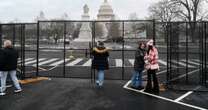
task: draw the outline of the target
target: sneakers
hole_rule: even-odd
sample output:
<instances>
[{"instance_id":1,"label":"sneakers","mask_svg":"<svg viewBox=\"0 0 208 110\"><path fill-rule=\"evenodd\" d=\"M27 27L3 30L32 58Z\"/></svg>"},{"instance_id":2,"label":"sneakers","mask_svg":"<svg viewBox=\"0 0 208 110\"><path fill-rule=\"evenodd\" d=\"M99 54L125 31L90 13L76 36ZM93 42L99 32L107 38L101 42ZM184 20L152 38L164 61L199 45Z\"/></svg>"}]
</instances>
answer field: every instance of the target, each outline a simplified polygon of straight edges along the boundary
<instances>
[{"instance_id":1,"label":"sneakers","mask_svg":"<svg viewBox=\"0 0 208 110\"><path fill-rule=\"evenodd\" d=\"M14 91L16 93L18 93L22 91L22 89L19 89Z\"/></svg>"},{"instance_id":2,"label":"sneakers","mask_svg":"<svg viewBox=\"0 0 208 110\"><path fill-rule=\"evenodd\" d=\"M102 87L103 83L97 80L96 83L97 86Z\"/></svg>"},{"instance_id":3,"label":"sneakers","mask_svg":"<svg viewBox=\"0 0 208 110\"><path fill-rule=\"evenodd\" d=\"M1 91L0 96L3 96L7 94L2 92Z\"/></svg>"},{"instance_id":4,"label":"sneakers","mask_svg":"<svg viewBox=\"0 0 208 110\"><path fill-rule=\"evenodd\" d=\"M16 93L20 93L22 90L23 89L19 89L14 91ZM6 94L7 93L1 92L0 91L0 96L5 96Z\"/></svg>"}]
</instances>

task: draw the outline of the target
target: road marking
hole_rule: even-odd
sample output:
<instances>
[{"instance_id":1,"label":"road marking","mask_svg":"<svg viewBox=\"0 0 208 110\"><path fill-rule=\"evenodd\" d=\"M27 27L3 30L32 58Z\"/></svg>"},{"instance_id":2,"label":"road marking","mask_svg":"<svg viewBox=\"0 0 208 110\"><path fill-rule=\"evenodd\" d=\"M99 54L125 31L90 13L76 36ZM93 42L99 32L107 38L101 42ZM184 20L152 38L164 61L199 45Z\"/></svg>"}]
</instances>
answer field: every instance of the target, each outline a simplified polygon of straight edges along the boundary
<instances>
[{"instance_id":1,"label":"road marking","mask_svg":"<svg viewBox=\"0 0 208 110\"><path fill-rule=\"evenodd\" d=\"M52 62L58 60L58 58L52 58L52 59L45 61L44 61L40 63L39 62L39 66Z\"/></svg>"},{"instance_id":2,"label":"road marking","mask_svg":"<svg viewBox=\"0 0 208 110\"><path fill-rule=\"evenodd\" d=\"M181 65L186 67L186 64L185 63L174 61L176 60L171 60L171 62ZM188 67L193 68L196 66L189 65L188 63Z\"/></svg>"},{"instance_id":3,"label":"road marking","mask_svg":"<svg viewBox=\"0 0 208 110\"><path fill-rule=\"evenodd\" d=\"M160 99L175 103L189 107L194 108L200 110L206 110L208 109L204 108L188 104L181 102L179 101L191 94L193 91L190 91L178 98L174 100L163 97L156 95L144 92L144 90L138 90L128 87L128 86L131 82L131 80L127 82L123 87L125 89L133 91L144 94L150 96ZM194 70L194 71L188 73L188 74L192 74L197 71L199 71L199 68L198 70ZM163 72L168 70L166 70L159 72L156 74L160 74L165 73ZM177 78L178 79L184 77L184 75L182 75ZM147 75L143 76L143 78L148 76L145 76ZM195 88L197 89L200 87Z\"/></svg>"},{"instance_id":4,"label":"road marking","mask_svg":"<svg viewBox=\"0 0 208 110\"><path fill-rule=\"evenodd\" d=\"M175 102L179 102L180 101L186 97L193 93L193 91L190 91L185 94L174 100ZM196 90L200 88L200 86L198 86L193 90Z\"/></svg>"},{"instance_id":5,"label":"road marking","mask_svg":"<svg viewBox=\"0 0 208 110\"><path fill-rule=\"evenodd\" d=\"M143 94L154 97L160 99L165 100L170 102L179 104L185 106L192 108L194 108L200 110L207 110L207 109L200 107L188 104L181 102L177 101L179 102L175 102L174 100L167 98L152 94L141 91L143 90L138 90L131 88L130 89L127 84L127 87L125 84L124 89L125 89L129 90ZM131 83L129 82L128 82L129 84Z\"/></svg>"},{"instance_id":6,"label":"road marking","mask_svg":"<svg viewBox=\"0 0 208 110\"><path fill-rule=\"evenodd\" d=\"M64 60L60 60L60 61L50 64L50 66L56 66L61 64L64 63ZM65 59L65 62L69 61L71 59Z\"/></svg>"},{"instance_id":7,"label":"road marking","mask_svg":"<svg viewBox=\"0 0 208 110\"><path fill-rule=\"evenodd\" d=\"M170 80L170 81L174 81L184 77L187 75L185 74L184 74L182 75L181 75L177 77ZM186 74L188 75L192 74L199 71L201 69L197 69L197 70L192 71Z\"/></svg>"},{"instance_id":8,"label":"road marking","mask_svg":"<svg viewBox=\"0 0 208 110\"><path fill-rule=\"evenodd\" d=\"M188 63L195 64L193 65L198 65L199 66L201 64L188 60ZM184 59L180 61L186 62L186 60Z\"/></svg>"},{"instance_id":9,"label":"road marking","mask_svg":"<svg viewBox=\"0 0 208 110\"><path fill-rule=\"evenodd\" d=\"M193 91L190 91L185 94L174 100L174 102L178 102L185 98L186 97L193 93Z\"/></svg>"},{"instance_id":10,"label":"road marking","mask_svg":"<svg viewBox=\"0 0 208 110\"><path fill-rule=\"evenodd\" d=\"M34 58L29 58L25 59L25 63L27 61L34 60ZM22 63L20 62L23 60L19 59L18 63Z\"/></svg>"},{"instance_id":11,"label":"road marking","mask_svg":"<svg viewBox=\"0 0 208 110\"><path fill-rule=\"evenodd\" d=\"M129 59L128 61L133 65L134 65L134 61L136 60L133 59Z\"/></svg>"},{"instance_id":12,"label":"road marking","mask_svg":"<svg viewBox=\"0 0 208 110\"><path fill-rule=\"evenodd\" d=\"M122 63L123 63L122 59L115 59L116 65L116 67L122 67Z\"/></svg>"},{"instance_id":13,"label":"road marking","mask_svg":"<svg viewBox=\"0 0 208 110\"><path fill-rule=\"evenodd\" d=\"M163 71L158 72L155 74L159 75L163 73L167 72L167 70L163 70ZM130 80L122 87L127 87L131 82L131 80ZM142 75L142 78L146 78L147 76L148 75L144 75L143 77ZM146 72L146 70L143 71Z\"/></svg>"},{"instance_id":14,"label":"road marking","mask_svg":"<svg viewBox=\"0 0 208 110\"><path fill-rule=\"evenodd\" d=\"M78 63L84 59L80 58L77 58L77 59L73 61L66 65L67 66L73 66L77 64Z\"/></svg>"},{"instance_id":15,"label":"road marking","mask_svg":"<svg viewBox=\"0 0 208 110\"><path fill-rule=\"evenodd\" d=\"M30 62L25 62L25 66L26 65L32 64L37 62L36 58L35 60L29 61ZM45 60L47 58L41 58L37 61L39 62Z\"/></svg>"},{"instance_id":16,"label":"road marking","mask_svg":"<svg viewBox=\"0 0 208 110\"><path fill-rule=\"evenodd\" d=\"M89 59L87 62L82 65L83 66L91 66L92 62L92 59Z\"/></svg>"},{"instance_id":17,"label":"road marking","mask_svg":"<svg viewBox=\"0 0 208 110\"><path fill-rule=\"evenodd\" d=\"M193 61L195 61L199 63L200 63L202 62L198 59L193 59Z\"/></svg>"},{"instance_id":18,"label":"road marking","mask_svg":"<svg viewBox=\"0 0 208 110\"><path fill-rule=\"evenodd\" d=\"M164 61L160 59L159 58L158 62L166 66L167 64L168 63Z\"/></svg>"}]
</instances>

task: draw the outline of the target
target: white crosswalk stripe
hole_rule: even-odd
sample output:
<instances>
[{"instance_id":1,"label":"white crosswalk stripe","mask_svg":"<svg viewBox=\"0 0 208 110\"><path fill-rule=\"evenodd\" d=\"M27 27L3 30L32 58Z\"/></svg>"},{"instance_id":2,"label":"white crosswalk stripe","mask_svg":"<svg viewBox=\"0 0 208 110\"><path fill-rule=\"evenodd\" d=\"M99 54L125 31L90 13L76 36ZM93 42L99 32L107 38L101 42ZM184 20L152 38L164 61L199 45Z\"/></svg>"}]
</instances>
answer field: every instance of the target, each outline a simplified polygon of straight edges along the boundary
<instances>
[{"instance_id":1,"label":"white crosswalk stripe","mask_svg":"<svg viewBox=\"0 0 208 110\"><path fill-rule=\"evenodd\" d=\"M116 65L116 67L122 67L122 63L123 63L122 59L115 59Z\"/></svg>"},{"instance_id":2,"label":"white crosswalk stripe","mask_svg":"<svg viewBox=\"0 0 208 110\"><path fill-rule=\"evenodd\" d=\"M202 62L198 59L194 59L192 60L199 63Z\"/></svg>"},{"instance_id":3,"label":"white crosswalk stripe","mask_svg":"<svg viewBox=\"0 0 208 110\"><path fill-rule=\"evenodd\" d=\"M23 61L28 62L26 61L34 60L34 58L27 58ZM18 63L22 62L21 61L21 59L17 59L19 60Z\"/></svg>"},{"instance_id":4,"label":"white crosswalk stripe","mask_svg":"<svg viewBox=\"0 0 208 110\"><path fill-rule=\"evenodd\" d=\"M88 59L84 60L83 58L78 58L74 60L70 62L69 63L70 59L65 59L66 65L67 66L80 66L87 67L91 66L92 60L93 59ZM46 65L51 66L55 66L60 65L64 63L64 59L56 58L46 59L48 58L40 58L39 61L39 66ZM176 67L177 63L178 64L181 66L186 67L186 61L187 60L183 59L178 62L179 61L173 60L171 61L172 65L172 66ZM195 61L195 59L190 59L192 60L188 60L188 67L191 68L195 68L195 67L200 65L199 62ZM108 62L115 62L115 67L122 67L123 63L123 60L121 59L112 59ZM28 58L26 59L25 60L25 65L31 65L35 66L36 60L35 58ZM124 64L129 64L124 66L130 66L130 67L134 65L134 59L126 59L128 60L124 60L128 62ZM167 66L167 62L165 60L159 59L158 62L161 66ZM77 65L82 61L83 63L81 65Z\"/></svg>"},{"instance_id":5,"label":"white crosswalk stripe","mask_svg":"<svg viewBox=\"0 0 208 110\"><path fill-rule=\"evenodd\" d=\"M92 60L90 58L87 62L82 65L83 66L91 66L92 62Z\"/></svg>"},{"instance_id":6,"label":"white crosswalk stripe","mask_svg":"<svg viewBox=\"0 0 208 110\"><path fill-rule=\"evenodd\" d=\"M25 66L26 65L32 64L37 62L36 58L35 60L29 61L30 62L25 62ZM41 58L37 61L39 62L45 60L47 58Z\"/></svg>"},{"instance_id":7,"label":"white crosswalk stripe","mask_svg":"<svg viewBox=\"0 0 208 110\"><path fill-rule=\"evenodd\" d=\"M188 63L196 65L200 66L199 65L201 64L191 61L192 60L188 60ZM186 60L184 59L180 61L186 62Z\"/></svg>"},{"instance_id":8,"label":"white crosswalk stripe","mask_svg":"<svg viewBox=\"0 0 208 110\"><path fill-rule=\"evenodd\" d=\"M44 61L39 63L39 66L50 63L51 62L58 60L58 58L52 58L52 59Z\"/></svg>"},{"instance_id":9,"label":"white crosswalk stripe","mask_svg":"<svg viewBox=\"0 0 208 110\"><path fill-rule=\"evenodd\" d=\"M64 60L59 60L61 61L58 61L49 65L50 66L56 66L61 64L64 63ZM65 62L67 62L71 59L65 59Z\"/></svg>"},{"instance_id":10,"label":"white crosswalk stripe","mask_svg":"<svg viewBox=\"0 0 208 110\"><path fill-rule=\"evenodd\" d=\"M161 64L166 66L167 64L167 62L160 59L157 61Z\"/></svg>"},{"instance_id":11,"label":"white crosswalk stripe","mask_svg":"<svg viewBox=\"0 0 208 110\"><path fill-rule=\"evenodd\" d=\"M78 63L84 59L81 58L77 58L77 59L67 64L66 66L73 66L77 64Z\"/></svg>"},{"instance_id":12,"label":"white crosswalk stripe","mask_svg":"<svg viewBox=\"0 0 208 110\"><path fill-rule=\"evenodd\" d=\"M129 59L127 60L131 63L132 67L134 65L134 61L136 60L132 59Z\"/></svg>"},{"instance_id":13,"label":"white crosswalk stripe","mask_svg":"<svg viewBox=\"0 0 208 110\"><path fill-rule=\"evenodd\" d=\"M186 67L186 63L180 62L178 62L174 60L171 61L171 62L181 65L185 67ZM193 68L196 66L189 65L188 63L188 67Z\"/></svg>"},{"instance_id":14,"label":"white crosswalk stripe","mask_svg":"<svg viewBox=\"0 0 208 110\"><path fill-rule=\"evenodd\" d=\"M164 61L160 59L159 58L158 63L166 66L167 64L168 63ZM130 65L134 65L134 61L136 60L132 59L128 59L128 61L132 64Z\"/></svg>"}]
</instances>

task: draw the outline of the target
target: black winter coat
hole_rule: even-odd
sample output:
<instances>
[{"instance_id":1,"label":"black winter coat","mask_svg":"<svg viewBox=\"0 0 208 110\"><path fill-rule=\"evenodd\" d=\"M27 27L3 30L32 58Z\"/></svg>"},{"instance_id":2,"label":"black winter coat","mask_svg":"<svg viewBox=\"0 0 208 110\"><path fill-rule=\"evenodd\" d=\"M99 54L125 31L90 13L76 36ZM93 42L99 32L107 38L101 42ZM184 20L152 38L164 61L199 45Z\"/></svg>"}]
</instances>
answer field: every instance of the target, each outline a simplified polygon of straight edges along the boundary
<instances>
[{"instance_id":1,"label":"black winter coat","mask_svg":"<svg viewBox=\"0 0 208 110\"><path fill-rule=\"evenodd\" d=\"M3 67L4 63L3 65L4 61L4 53L2 49L0 49L0 70L1 72Z\"/></svg>"},{"instance_id":2,"label":"black winter coat","mask_svg":"<svg viewBox=\"0 0 208 110\"><path fill-rule=\"evenodd\" d=\"M144 69L145 61L144 63L145 50L140 48L138 48L135 53L135 57L134 66L134 70L139 71L140 71Z\"/></svg>"},{"instance_id":3,"label":"black winter coat","mask_svg":"<svg viewBox=\"0 0 208 110\"><path fill-rule=\"evenodd\" d=\"M18 51L13 48L5 48L1 50L0 53L0 71L7 71L16 70L17 66L18 55Z\"/></svg>"},{"instance_id":4,"label":"black winter coat","mask_svg":"<svg viewBox=\"0 0 208 110\"><path fill-rule=\"evenodd\" d=\"M92 52L93 57L92 60L92 68L94 69L101 70L105 70L109 69L109 65L108 60L109 52L107 51L103 53L99 53L94 50ZM96 48L99 50L103 50L106 48L102 47L104 48Z\"/></svg>"}]
</instances>

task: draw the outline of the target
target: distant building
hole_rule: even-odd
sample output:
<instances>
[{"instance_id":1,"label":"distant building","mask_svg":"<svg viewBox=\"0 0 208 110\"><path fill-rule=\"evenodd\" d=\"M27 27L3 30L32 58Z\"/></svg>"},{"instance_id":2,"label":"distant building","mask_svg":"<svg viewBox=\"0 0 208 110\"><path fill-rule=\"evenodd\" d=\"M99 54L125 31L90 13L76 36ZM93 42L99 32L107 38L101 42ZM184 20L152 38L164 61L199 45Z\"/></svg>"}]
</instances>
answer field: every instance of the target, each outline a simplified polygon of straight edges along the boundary
<instances>
[{"instance_id":1,"label":"distant building","mask_svg":"<svg viewBox=\"0 0 208 110\"><path fill-rule=\"evenodd\" d=\"M100 8L97 15L97 20L114 20L115 18L115 16L113 10L111 6L108 2L109 1L105 0L104 1L100 7Z\"/></svg>"}]
</instances>

